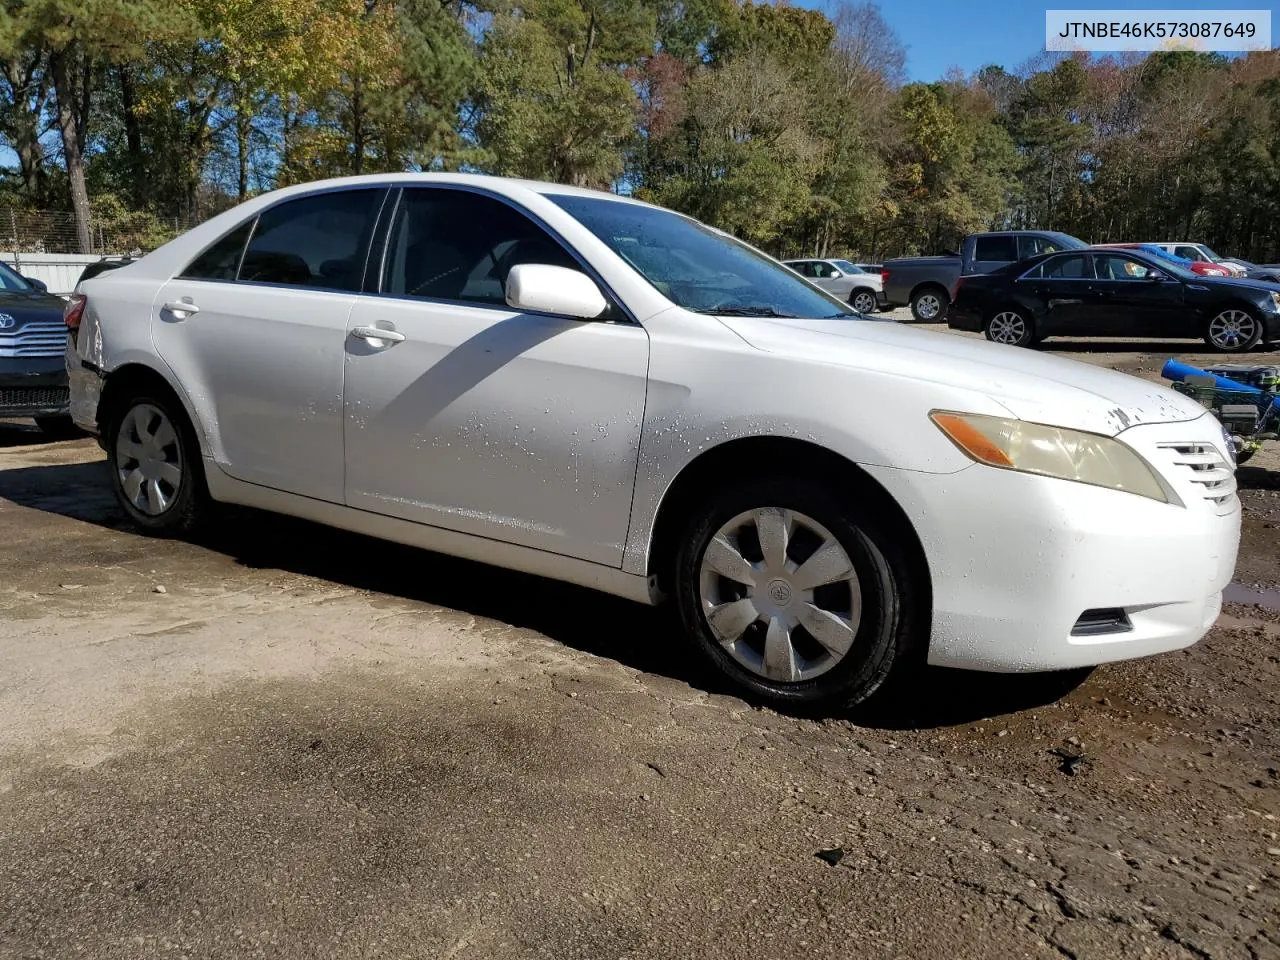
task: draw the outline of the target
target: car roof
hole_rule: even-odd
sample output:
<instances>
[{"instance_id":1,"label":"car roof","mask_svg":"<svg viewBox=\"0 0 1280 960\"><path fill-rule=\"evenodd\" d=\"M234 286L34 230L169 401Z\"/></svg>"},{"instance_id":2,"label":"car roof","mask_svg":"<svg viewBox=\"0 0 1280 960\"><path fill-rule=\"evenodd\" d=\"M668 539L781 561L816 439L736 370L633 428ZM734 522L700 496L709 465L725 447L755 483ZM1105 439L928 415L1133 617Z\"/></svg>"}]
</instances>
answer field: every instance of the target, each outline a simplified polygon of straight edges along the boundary
<instances>
[{"instance_id":1,"label":"car roof","mask_svg":"<svg viewBox=\"0 0 1280 960\"><path fill-rule=\"evenodd\" d=\"M572 196L606 200L658 209L652 204L606 191L557 183L480 174L458 173L407 172L371 174L333 178L297 184L260 195L275 200L284 199L291 195L317 192L345 187L427 184L470 186L517 198L526 191L546 196Z\"/></svg>"}]
</instances>

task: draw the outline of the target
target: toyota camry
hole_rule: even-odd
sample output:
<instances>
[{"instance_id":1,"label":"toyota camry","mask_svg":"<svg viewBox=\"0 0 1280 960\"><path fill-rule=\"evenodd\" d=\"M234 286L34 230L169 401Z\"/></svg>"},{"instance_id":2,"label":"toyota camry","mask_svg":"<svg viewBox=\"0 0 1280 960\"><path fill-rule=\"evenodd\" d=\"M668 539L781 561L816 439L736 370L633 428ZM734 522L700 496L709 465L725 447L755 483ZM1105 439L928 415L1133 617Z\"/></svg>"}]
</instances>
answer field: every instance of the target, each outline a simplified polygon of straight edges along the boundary
<instances>
[{"instance_id":1,"label":"toyota camry","mask_svg":"<svg viewBox=\"0 0 1280 960\"><path fill-rule=\"evenodd\" d=\"M753 248L684 216L629 199L572 187L465 175L403 173L299 185L252 199L138 260L82 283L66 309L73 418L100 436L120 506L143 533L180 536L207 520L216 502L244 504L614 593L641 603L675 602L691 649L756 701L832 709L867 698L894 672L924 662L993 671L1059 671L1172 650L1194 643L1214 622L1235 562L1241 513L1222 427L1198 404L1160 386L1090 366L965 338L860 319L849 306Z\"/></svg>"}]
</instances>

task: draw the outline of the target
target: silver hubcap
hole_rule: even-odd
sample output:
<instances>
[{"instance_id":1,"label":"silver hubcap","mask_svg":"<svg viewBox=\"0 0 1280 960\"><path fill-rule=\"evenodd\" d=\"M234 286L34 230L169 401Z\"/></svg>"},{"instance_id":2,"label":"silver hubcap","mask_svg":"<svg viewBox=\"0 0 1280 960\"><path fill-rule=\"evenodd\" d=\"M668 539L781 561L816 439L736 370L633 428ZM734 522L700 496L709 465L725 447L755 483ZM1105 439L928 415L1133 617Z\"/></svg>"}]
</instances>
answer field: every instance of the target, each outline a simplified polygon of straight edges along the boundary
<instances>
[{"instance_id":1,"label":"silver hubcap","mask_svg":"<svg viewBox=\"0 0 1280 960\"><path fill-rule=\"evenodd\" d=\"M991 340L1001 343L1015 345L1021 342L1026 333L1026 323L1019 313L1008 311L996 314L992 319L989 327Z\"/></svg>"},{"instance_id":2,"label":"silver hubcap","mask_svg":"<svg viewBox=\"0 0 1280 960\"><path fill-rule=\"evenodd\" d=\"M866 293L860 293L854 299L853 303L854 309L861 313L870 313L874 310L876 303L874 295Z\"/></svg>"},{"instance_id":3,"label":"silver hubcap","mask_svg":"<svg viewBox=\"0 0 1280 960\"><path fill-rule=\"evenodd\" d=\"M182 474L181 454L175 429L164 413L151 404L138 404L128 412L118 434L116 446L116 468L124 495L137 510L149 516L158 516L167 510L178 495Z\"/></svg>"},{"instance_id":4,"label":"silver hubcap","mask_svg":"<svg viewBox=\"0 0 1280 960\"><path fill-rule=\"evenodd\" d=\"M724 524L707 545L700 567L700 600L709 628L724 648L740 665L767 679L782 682L807 681L834 668L851 649L861 618L861 593L858 579L848 553L828 530L800 512L770 507L744 512Z\"/></svg>"},{"instance_id":5,"label":"silver hubcap","mask_svg":"<svg viewBox=\"0 0 1280 960\"><path fill-rule=\"evenodd\" d=\"M922 319L930 320L936 317L941 311L941 303L938 297L933 294L926 294L917 299L917 312Z\"/></svg>"},{"instance_id":6,"label":"silver hubcap","mask_svg":"<svg viewBox=\"0 0 1280 960\"><path fill-rule=\"evenodd\" d=\"M1223 348L1234 348L1244 346L1252 340L1257 331L1257 322L1249 313L1239 310L1227 310L1214 317L1210 324L1210 339L1214 345Z\"/></svg>"}]
</instances>

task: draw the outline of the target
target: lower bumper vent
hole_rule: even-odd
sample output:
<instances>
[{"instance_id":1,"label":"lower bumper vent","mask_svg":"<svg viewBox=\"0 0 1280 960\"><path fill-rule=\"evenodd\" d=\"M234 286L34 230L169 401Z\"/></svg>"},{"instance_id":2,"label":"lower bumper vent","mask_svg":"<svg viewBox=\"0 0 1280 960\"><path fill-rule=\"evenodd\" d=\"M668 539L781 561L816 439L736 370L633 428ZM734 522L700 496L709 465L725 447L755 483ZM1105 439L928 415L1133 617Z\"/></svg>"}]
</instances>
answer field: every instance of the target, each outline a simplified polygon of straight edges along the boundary
<instances>
[{"instance_id":1,"label":"lower bumper vent","mask_svg":"<svg viewBox=\"0 0 1280 960\"><path fill-rule=\"evenodd\" d=\"M1087 610L1080 615L1071 631L1071 636L1095 636L1132 631L1132 625L1125 611L1121 608L1097 608Z\"/></svg>"}]
</instances>

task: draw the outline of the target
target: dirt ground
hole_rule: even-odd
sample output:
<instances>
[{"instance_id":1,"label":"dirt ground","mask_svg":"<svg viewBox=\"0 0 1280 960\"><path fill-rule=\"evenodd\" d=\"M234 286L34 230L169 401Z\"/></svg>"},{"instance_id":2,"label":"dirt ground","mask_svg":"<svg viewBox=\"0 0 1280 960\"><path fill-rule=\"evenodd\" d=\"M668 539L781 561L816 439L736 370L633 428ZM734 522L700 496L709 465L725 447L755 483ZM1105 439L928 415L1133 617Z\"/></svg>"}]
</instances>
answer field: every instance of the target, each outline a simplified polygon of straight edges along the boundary
<instances>
[{"instance_id":1,"label":"dirt ground","mask_svg":"<svg viewBox=\"0 0 1280 960\"><path fill-rule=\"evenodd\" d=\"M1232 602L1206 640L1184 652L1102 668L1065 697L1043 682L935 670L887 702L823 723L751 709L693 670L667 615L589 592L279 518L235 511L201 543L148 541L129 530L110 497L96 444L87 440L46 444L33 428L0 424L0 946L0 959L76 957L503 958L879 957L1280 958L1280 611ZM1280 586L1280 457L1273 448L1240 471L1245 529L1235 598ZM1050 343L1051 350L1155 379L1165 357L1207 361L1197 344ZM814 855L837 847L844 853L834 865Z\"/></svg>"}]
</instances>

